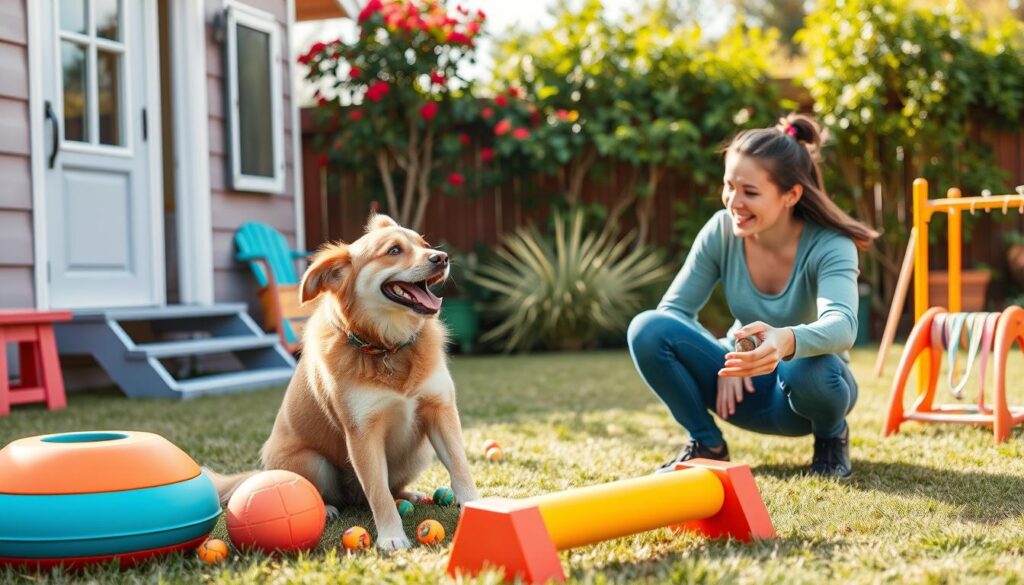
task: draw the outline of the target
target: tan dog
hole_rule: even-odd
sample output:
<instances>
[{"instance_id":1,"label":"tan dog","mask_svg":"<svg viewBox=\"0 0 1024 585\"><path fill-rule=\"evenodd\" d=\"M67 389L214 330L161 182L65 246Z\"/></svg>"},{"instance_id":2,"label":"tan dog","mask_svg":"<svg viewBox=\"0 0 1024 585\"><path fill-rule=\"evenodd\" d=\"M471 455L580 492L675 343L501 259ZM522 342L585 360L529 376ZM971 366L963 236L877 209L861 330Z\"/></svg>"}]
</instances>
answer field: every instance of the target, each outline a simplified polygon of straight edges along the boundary
<instances>
[{"instance_id":1,"label":"tan dog","mask_svg":"<svg viewBox=\"0 0 1024 585\"><path fill-rule=\"evenodd\" d=\"M298 473L316 485L328 505L328 516L337 515L337 506L369 502L378 531L377 545L385 550L410 547L394 499L420 499L423 495L405 492L405 488L431 463L431 446L449 472L456 501L460 504L479 498L467 464L453 382L446 364L444 326L435 318L442 301L427 288L448 278L448 254L431 248L418 233L401 227L389 216L375 215L368 222L365 235L351 244L329 244L320 249L301 281L301 301L319 303L304 330L302 354L277 416L271 435L262 448L261 459L264 469L285 469ZM223 503L250 473L227 477L212 474Z\"/></svg>"}]
</instances>

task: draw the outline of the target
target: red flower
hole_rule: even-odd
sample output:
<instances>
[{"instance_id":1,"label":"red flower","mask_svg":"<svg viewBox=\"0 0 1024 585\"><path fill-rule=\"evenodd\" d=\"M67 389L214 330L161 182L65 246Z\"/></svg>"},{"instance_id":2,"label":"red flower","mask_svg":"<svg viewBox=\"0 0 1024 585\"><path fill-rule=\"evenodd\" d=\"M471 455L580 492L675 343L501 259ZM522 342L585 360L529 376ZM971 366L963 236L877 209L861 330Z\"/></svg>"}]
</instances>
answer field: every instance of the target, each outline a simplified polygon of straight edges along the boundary
<instances>
[{"instance_id":1,"label":"red flower","mask_svg":"<svg viewBox=\"0 0 1024 585\"><path fill-rule=\"evenodd\" d=\"M316 158L318 167L326 167L329 162L329 157L325 154L321 154Z\"/></svg>"},{"instance_id":2,"label":"red flower","mask_svg":"<svg viewBox=\"0 0 1024 585\"><path fill-rule=\"evenodd\" d=\"M449 31L444 41L451 44L472 45L471 39L465 34L460 32L454 31Z\"/></svg>"},{"instance_id":3,"label":"red flower","mask_svg":"<svg viewBox=\"0 0 1024 585\"><path fill-rule=\"evenodd\" d=\"M358 22L362 23L372 17L374 13L380 11L382 7L382 3L381 0L370 0L359 14L358 17Z\"/></svg>"},{"instance_id":4,"label":"red flower","mask_svg":"<svg viewBox=\"0 0 1024 585\"><path fill-rule=\"evenodd\" d=\"M566 121L568 118L568 111L564 109L558 109L556 112L557 118L562 121Z\"/></svg>"},{"instance_id":5,"label":"red flower","mask_svg":"<svg viewBox=\"0 0 1024 585\"><path fill-rule=\"evenodd\" d=\"M352 121L358 121L363 118L364 114L363 110L359 109L351 109L348 114L348 118Z\"/></svg>"},{"instance_id":6,"label":"red flower","mask_svg":"<svg viewBox=\"0 0 1024 585\"><path fill-rule=\"evenodd\" d=\"M494 156L494 152L492 148L485 147L480 150L480 160L485 163L491 161Z\"/></svg>"},{"instance_id":7,"label":"red flower","mask_svg":"<svg viewBox=\"0 0 1024 585\"><path fill-rule=\"evenodd\" d=\"M460 173L454 172L448 176L447 180L449 184L455 187L463 186L464 181L464 177Z\"/></svg>"},{"instance_id":8,"label":"red flower","mask_svg":"<svg viewBox=\"0 0 1024 585\"><path fill-rule=\"evenodd\" d=\"M421 107L419 111L420 116L425 120L429 122L437 115L439 107L436 102L428 102Z\"/></svg>"},{"instance_id":9,"label":"red flower","mask_svg":"<svg viewBox=\"0 0 1024 585\"><path fill-rule=\"evenodd\" d=\"M297 61L299 64L306 65L310 62L311 58L312 57L308 54L303 54L303 55L298 56Z\"/></svg>"},{"instance_id":10,"label":"red flower","mask_svg":"<svg viewBox=\"0 0 1024 585\"><path fill-rule=\"evenodd\" d=\"M439 85L445 83L446 79L445 75L435 70L435 71L431 72L430 76L431 82Z\"/></svg>"},{"instance_id":11,"label":"red flower","mask_svg":"<svg viewBox=\"0 0 1024 585\"><path fill-rule=\"evenodd\" d=\"M511 129L512 125L511 121L507 119L502 119L494 128L494 134L497 136L501 136L508 133Z\"/></svg>"},{"instance_id":12,"label":"red flower","mask_svg":"<svg viewBox=\"0 0 1024 585\"><path fill-rule=\"evenodd\" d=\"M525 128L520 127L512 131L512 135L514 139L520 140L524 140L529 137L529 131Z\"/></svg>"},{"instance_id":13,"label":"red flower","mask_svg":"<svg viewBox=\"0 0 1024 585\"><path fill-rule=\"evenodd\" d=\"M351 79L355 79L361 76L362 74L362 70L358 67L353 65L350 69L350 77Z\"/></svg>"},{"instance_id":14,"label":"red flower","mask_svg":"<svg viewBox=\"0 0 1024 585\"><path fill-rule=\"evenodd\" d=\"M499 94L494 100L496 105L500 107L503 107L507 106L508 102L506 96L502 95Z\"/></svg>"},{"instance_id":15,"label":"red flower","mask_svg":"<svg viewBox=\"0 0 1024 585\"><path fill-rule=\"evenodd\" d=\"M468 134L464 133L460 133L459 136L459 140L461 145L466 145L470 144L470 138Z\"/></svg>"},{"instance_id":16,"label":"red flower","mask_svg":"<svg viewBox=\"0 0 1024 585\"><path fill-rule=\"evenodd\" d=\"M317 104L320 106L324 106L328 104L329 100L326 98L322 96L317 96Z\"/></svg>"},{"instance_id":17,"label":"red flower","mask_svg":"<svg viewBox=\"0 0 1024 585\"><path fill-rule=\"evenodd\" d=\"M324 43L318 41L311 46L309 53L311 56L316 54L320 52L328 46Z\"/></svg>"},{"instance_id":18,"label":"red flower","mask_svg":"<svg viewBox=\"0 0 1024 585\"><path fill-rule=\"evenodd\" d=\"M512 98L523 98L523 90L517 87L513 86L508 88L507 95Z\"/></svg>"},{"instance_id":19,"label":"red flower","mask_svg":"<svg viewBox=\"0 0 1024 585\"><path fill-rule=\"evenodd\" d=\"M483 10L478 9L476 12L476 19L481 22L483 22L486 18L486 16Z\"/></svg>"},{"instance_id":20,"label":"red flower","mask_svg":"<svg viewBox=\"0 0 1024 585\"><path fill-rule=\"evenodd\" d=\"M385 22L386 26L390 29L397 29L403 27L405 20L404 15L399 11L395 11L390 13L385 16Z\"/></svg>"},{"instance_id":21,"label":"red flower","mask_svg":"<svg viewBox=\"0 0 1024 585\"><path fill-rule=\"evenodd\" d=\"M384 81L375 81L369 88L366 93L366 98L374 102L378 102L389 92L390 88L389 84Z\"/></svg>"},{"instance_id":22,"label":"red flower","mask_svg":"<svg viewBox=\"0 0 1024 585\"><path fill-rule=\"evenodd\" d=\"M489 120L493 115L493 109L489 107L484 107L481 111L481 117L485 120Z\"/></svg>"},{"instance_id":23,"label":"red flower","mask_svg":"<svg viewBox=\"0 0 1024 585\"><path fill-rule=\"evenodd\" d=\"M481 26L479 21L471 21L466 24L466 33L471 37L476 35L479 31Z\"/></svg>"}]
</instances>

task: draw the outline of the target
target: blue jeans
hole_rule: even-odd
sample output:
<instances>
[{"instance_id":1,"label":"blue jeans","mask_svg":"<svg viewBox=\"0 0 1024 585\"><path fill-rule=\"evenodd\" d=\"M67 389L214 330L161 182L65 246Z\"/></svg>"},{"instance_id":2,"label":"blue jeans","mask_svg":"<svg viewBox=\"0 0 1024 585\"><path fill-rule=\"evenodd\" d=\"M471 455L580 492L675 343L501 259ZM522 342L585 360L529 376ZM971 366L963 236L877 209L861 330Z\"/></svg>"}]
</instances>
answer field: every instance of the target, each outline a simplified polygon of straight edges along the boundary
<instances>
[{"instance_id":1,"label":"blue jeans","mask_svg":"<svg viewBox=\"0 0 1024 585\"><path fill-rule=\"evenodd\" d=\"M666 311L651 311L642 312L632 320L628 330L628 344L635 366L646 383L665 404L675 419L689 431L691 438L712 447L723 444L722 434L711 415L716 403L718 372L724 365L727 349L700 325ZM823 438L835 437L846 431L845 417L857 400L857 385L848 367L838 355L830 354L780 362L775 372L751 378L756 392L746 393L727 422L752 432L788 436L812 435Z\"/></svg>"}]
</instances>

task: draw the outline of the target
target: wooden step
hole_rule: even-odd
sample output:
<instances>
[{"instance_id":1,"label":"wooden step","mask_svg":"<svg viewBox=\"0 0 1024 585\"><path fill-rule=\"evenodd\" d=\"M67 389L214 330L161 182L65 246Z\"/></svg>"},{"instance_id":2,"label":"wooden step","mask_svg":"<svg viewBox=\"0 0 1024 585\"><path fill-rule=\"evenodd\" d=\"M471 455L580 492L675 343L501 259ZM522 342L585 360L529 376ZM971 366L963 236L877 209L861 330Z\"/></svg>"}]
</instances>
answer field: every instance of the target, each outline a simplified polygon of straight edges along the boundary
<instances>
[{"instance_id":1,"label":"wooden step","mask_svg":"<svg viewBox=\"0 0 1024 585\"><path fill-rule=\"evenodd\" d=\"M284 367L278 367L234 372L205 376L176 382L176 389L184 400L204 395L221 394L273 386L285 386L290 380L294 372L294 368Z\"/></svg>"},{"instance_id":2,"label":"wooden step","mask_svg":"<svg viewBox=\"0 0 1024 585\"><path fill-rule=\"evenodd\" d=\"M91 309L74 311L73 319L77 321L101 321L105 320L122 321L163 320L173 319L230 316L247 310L247 305L243 303L222 303L213 305L175 305L159 307L142 307Z\"/></svg>"},{"instance_id":3,"label":"wooden step","mask_svg":"<svg viewBox=\"0 0 1024 585\"><path fill-rule=\"evenodd\" d=\"M128 359L137 360L152 358L160 359L165 358L253 350L273 347L277 341L277 337L272 335L240 335L234 336L218 337L143 344L138 345L133 349L125 351Z\"/></svg>"}]
</instances>

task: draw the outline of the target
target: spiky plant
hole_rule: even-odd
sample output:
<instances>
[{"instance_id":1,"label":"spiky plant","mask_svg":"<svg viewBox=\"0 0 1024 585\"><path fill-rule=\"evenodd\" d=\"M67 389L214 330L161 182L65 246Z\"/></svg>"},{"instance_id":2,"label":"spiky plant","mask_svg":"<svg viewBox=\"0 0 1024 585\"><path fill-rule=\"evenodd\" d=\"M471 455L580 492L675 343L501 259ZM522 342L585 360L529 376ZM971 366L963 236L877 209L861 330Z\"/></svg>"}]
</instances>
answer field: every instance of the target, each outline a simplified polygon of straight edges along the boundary
<instances>
[{"instance_id":1,"label":"spiky plant","mask_svg":"<svg viewBox=\"0 0 1024 585\"><path fill-rule=\"evenodd\" d=\"M632 234L620 238L614 229L607 226L599 231L585 231L583 211L577 211L564 215L555 213L553 238L544 237L533 225L521 228L504 240L492 262L482 265L471 278L480 286L496 293L497 297L487 309L499 317L501 322L482 337L482 341L498 343L505 352L528 350L537 346L565 346L588 343L601 333L623 333L632 317L643 308L649 286L669 280L673 272L657 249L633 245L635 238Z\"/></svg>"}]
</instances>

